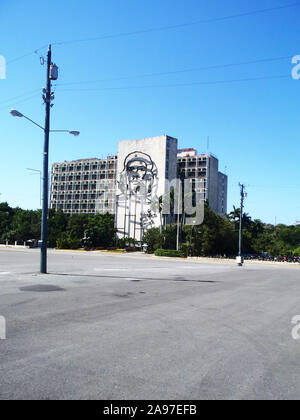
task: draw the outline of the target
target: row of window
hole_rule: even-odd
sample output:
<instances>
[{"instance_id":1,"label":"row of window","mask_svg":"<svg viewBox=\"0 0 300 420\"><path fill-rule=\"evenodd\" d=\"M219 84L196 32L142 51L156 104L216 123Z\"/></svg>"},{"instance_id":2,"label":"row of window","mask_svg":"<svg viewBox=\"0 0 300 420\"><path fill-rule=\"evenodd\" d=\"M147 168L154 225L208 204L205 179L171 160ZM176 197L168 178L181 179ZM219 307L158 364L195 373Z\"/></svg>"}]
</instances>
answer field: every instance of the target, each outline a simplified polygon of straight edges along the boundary
<instances>
[{"instance_id":1,"label":"row of window","mask_svg":"<svg viewBox=\"0 0 300 420\"><path fill-rule=\"evenodd\" d=\"M67 204L68 205L60 204L56 204L56 205L52 207L58 210L84 210L88 209L91 210L95 210L96 208L95 204L86 205L84 204L80 206L76 204L75 205Z\"/></svg>"},{"instance_id":2,"label":"row of window","mask_svg":"<svg viewBox=\"0 0 300 420\"><path fill-rule=\"evenodd\" d=\"M181 158L177 159L177 162L203 162L207 162L207 158L205 157L196 157L192 158Z\"/></svg>"},{"instance_id":3,"label":"row of window","mask_svg":"<svg viewBox=\"0 0 300 420\"><path fill-rule=\"evenodd\" d=\"M111 179L115 179L116 177L115 173L105 174L98 174L80 175L60 176L54 175L52 179L53 179L53 182L62 182L79 181L98 180Z\"/></svg>"},{"instance_id":4,"label":"row of window","mask_svg":"<svg viewBox=\"0 0 300 420\"><path fill-rule=\"evenodd\" d=\"M61 191L61 192L68 191L74 191L79 193L81 191L92 191L96 192L99 191L99 187L98 189L96 185L85 185L81 186L76 186L76 187L72 189L71 187L69 188L64 187L66 186L53 186L52 191L56 192Z\"/></svg>"},{"instance_id":5,"label":"row of window","mask_svg":"<svg viewBox=\"0 0 300 420\"><path fill-rule=\"evenodd\" d=\"M75 211L81 212L85 212L85 210L94 210L95 212L101 210L99 211L104 210L108 211L109 209L113 209L113 205L112 207L109 202L105 202L103 206L100 209L100 206L93 204L61 204L57 203L52 205L52 208L57 210L70 211L77 212Z\"/></svg>"},{"instance_id":6,"label":"row of window","mask_svg":"<svg viewBox=\"0 0 300 420\"><path fill-rule=\"evenodd\" d=\"M58 164L53 166L54 171L55 170L75 169L79 168L82 169L83 167L88 169L86 170L90 170L90 168L94 168L96 169L99 167L105 167L108 165L116 165L117 161L116 157L115 159L106 160L102 160L90 162L82 162L72 163Z\"/></svg>"},{"instance_id":7,"label":"row of window","mask_svg":"<svg viewBox=\"0 0 300 420\"><path fill-rule=\"evenodd\" d=\"M96 183L87 183L81 184L74 185L64 184L56 184L52 185L52 190L55 191L72 191L91 190L99 190L104 188L103 184L102 186Z\"/></svg>"},{"instance_id":8,"label":"row of window","mask_svg":"<svg viewBox=\"0 0 300 420\"><path fill-rule=\"evenodd\" d=\"M79 210L65 209L61 208L60 210L63 210L63 212L70 215L75 214L83 214L81 213L88 214L98 214L102 213L111 212L111 213L113 212L109 210L111 209L100 209L94 210L96 209L90 210ZM57 209L58 211L58 208Z\"/></svg>"},{"instance_id":9,"label":"row of window","mask_svg":"<svg viewBox=\"0 0 300 420\"><path fill-rule=\"evenodd\" d=\"M94 203L96 202L101 204L102 203L105 201L108 201L112 203L116 201L114 199L110 197L94 198L81 198L75 197L77 198L72 198L64 196L57 196L56 198L52 197L54 198L50 201L54 204L57 203L66 203L64 202L73 203Z\"/></svg>"},{"instance_id":10,"label":"row of window","mask_svg":"<svg viewBox=\"0 0 300 420\"><path fill-rule=\"evenodd\" d=\"M89 171L109 170L114 170L116 169L116 165L114 164L109 164L105 165L97 165L89 167L87 166L69 167L53 168L53 172L56 173L60 173L73 172L78 173L76 172L86 171L91 172Z\"/></svg>"},{"instance_id":11,"label":"row of window","mask_svg":"<svg viewBox=\"0 0 300 420\"><path fill-rule=\"evenodd\" d=\"M99 194L99 196L95 194L91 194L87 195L88 194L77 195L79 194L71 195L63 194L60 195L54 194L52 198L52 200L95 200L101 197L101 194Z\"/></svg>"},{"instance_id":12,"label":"row of window","mask_svg":"<svg viewBox=\"0 0 300 420\"><path fill-rule=\"evenodd\" d=\"M207 163L205 162L200 162L194 161L196 162L182 162L178 164L179 168L194 167L207 167Z\"/></svg>"}]
</instances>

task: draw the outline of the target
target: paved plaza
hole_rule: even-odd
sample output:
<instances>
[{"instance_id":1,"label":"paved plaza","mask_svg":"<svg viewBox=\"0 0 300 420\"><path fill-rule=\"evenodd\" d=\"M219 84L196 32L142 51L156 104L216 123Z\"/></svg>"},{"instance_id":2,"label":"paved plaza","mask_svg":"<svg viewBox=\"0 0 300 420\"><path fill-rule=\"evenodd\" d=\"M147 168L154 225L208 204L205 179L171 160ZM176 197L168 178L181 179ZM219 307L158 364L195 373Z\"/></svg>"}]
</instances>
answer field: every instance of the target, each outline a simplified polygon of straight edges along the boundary
<instances>
[{"instance_id":1,"label":"paved plaza","mask_svg":"<svg viewBox=\"0 0 300 420\"><path fill-rule=\"evenodd\" d=\"M0 315L6 318L6 340L0 340L0 399L232 399L300 399L300 341L292 339L292 318L300 313L300 265L248 264L241 268L232 263L162 259L143 255L49 251L49 275L39 275L39 250L0 249Z\"/></svg>"}]
</instances>

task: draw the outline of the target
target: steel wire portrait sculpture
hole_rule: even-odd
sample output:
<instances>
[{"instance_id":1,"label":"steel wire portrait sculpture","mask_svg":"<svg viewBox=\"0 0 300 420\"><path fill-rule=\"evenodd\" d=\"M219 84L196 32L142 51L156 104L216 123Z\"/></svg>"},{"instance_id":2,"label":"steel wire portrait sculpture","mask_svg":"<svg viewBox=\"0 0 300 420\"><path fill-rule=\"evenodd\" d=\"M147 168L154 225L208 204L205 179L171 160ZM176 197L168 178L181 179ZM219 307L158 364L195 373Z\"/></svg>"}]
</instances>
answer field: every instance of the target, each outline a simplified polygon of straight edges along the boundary
<instances>
[{"instance_id":1,"label":"steel wire portrait sculpture","mask_svg":"<svg viewBox=\"0 0 300 420\"><path fill-rule=\"evenodd\" d=\"M127 197L133 196L137 196L147 204L151 204L152 200L156 194L158 182L158 173L157 166L149 155L138 151L131 153L125 158L123 171L120 176L119 188L123 195Z\"/></svg>"},{"instance_id":2,"label":"steel wire portrait sculpture","mask_svg":"<svg viewBox=\"0 0 300 420\"><path fill-rule=\"evenodd\" d=\"M120 175L118 185L120 192L117 196L117 200L116 204L120 231L124 232L124 236L132 237L142 242L144 230L153 226L154 220L157 216L155 206L157 200L158 178L158 170L150 155L137 151L129 154L125 159L123 170Z\"/></svg>"}]
</instances>

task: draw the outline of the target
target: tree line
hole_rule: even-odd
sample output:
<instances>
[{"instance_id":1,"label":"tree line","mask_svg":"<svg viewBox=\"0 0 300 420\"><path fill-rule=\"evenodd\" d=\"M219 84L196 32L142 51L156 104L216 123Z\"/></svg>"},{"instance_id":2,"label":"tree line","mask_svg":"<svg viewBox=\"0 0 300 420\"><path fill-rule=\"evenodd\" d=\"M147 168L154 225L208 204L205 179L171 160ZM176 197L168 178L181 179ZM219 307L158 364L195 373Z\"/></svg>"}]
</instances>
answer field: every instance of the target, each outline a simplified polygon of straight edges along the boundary
<instances>
[{"instance_id":1,"label":"tree line","mask_svg":"<svg viewBox=\"0 0 300 420\"><path fill-rule=\"evenodd\" d=\"M236 256L238 251L239 224L240 218L240 209L234 208L232 212L225 217L218 216L209 207L205 202L205 215L203 225L194 226L184 225L180 231L180 248L185 255L194 256ZM274 256L291 256L295 255L300 256L300 226L273 225L264 223L257 219L253 220L246 212L243 216L243 254L260 255L264 253ZM148 252L152 253L157 250L164 249L175 250L177 246L177 224L172 224L162 228L151 228L145 233L144 240L148 247Z\"/></svg>"},{"instance_id":2,"label":"tree line","mask_svg":"<svg viewBox=\"0 0 300 420\"><path fill-rule=\"evenodd\" d=\"M49 247L76 249L83 247L90 248L105 248L117 246L133 246L137 243L132 238L116 241L116 231L114 225L114 216L109 214L98 214L94 215L84 214L67 215L61 211L49 210ZM180 232L180 247L185 255L198 256L235 256L237 251L240 211L235 208L225 217L217 216L206 203L204 223L198 226L183 226ZM267 253L274 256L285 256L300 255L300 226L273 225L264 223L258 219L253 220L248 214L243 214L243 254L257 254ZM13 243L17 241L20 245L29 240L40 238L41 222L41 210L24 210L20 208L12 208L6 203L0 203L0 243ZM145 232L144 241L148 246L148 252L154 252L159 249L176 250L177 224L172 224L158 228L152 228Z\"/></svg>"},{"instance_id":3,"label":"tree line","mask_svg":"<svg viewBox=\"0 0 300 420\"><path fill-rule=\"evenodd\" d=\"M53 248L68 249L78 249L84 246L87 248L105 248L115 246L115 238L114 217L109 214L95 214L97 215L81 214L68 215L60 211L56 211L52 209L49 212L49 227L48 246ZM17 242L21 244L30 240L36 240L40 238L41 226L41 210L25 210L18 208L12 208L6 203L0 203L0 243L13 243Z\"/></svg>"}]
</instances>

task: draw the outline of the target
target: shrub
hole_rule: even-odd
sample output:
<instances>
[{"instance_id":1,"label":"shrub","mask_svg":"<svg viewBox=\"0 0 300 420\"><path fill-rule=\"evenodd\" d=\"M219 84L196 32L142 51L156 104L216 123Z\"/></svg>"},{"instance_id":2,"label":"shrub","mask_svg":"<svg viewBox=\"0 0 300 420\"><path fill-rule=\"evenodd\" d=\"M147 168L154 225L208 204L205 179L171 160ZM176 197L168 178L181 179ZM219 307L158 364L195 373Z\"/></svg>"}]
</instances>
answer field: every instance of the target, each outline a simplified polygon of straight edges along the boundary
<instances>
[{"instance_id":1,"label":"shrub","mask_svg":"<svg viewBox=\"0 0 300 420\"><path fill-rule=\"evenodd\" d=\"M178 258L182 258L185 257L184 253L183 251L169 250L161 249L157 249L155 252L155 256L168 257Z\"/></svg>"},{"instance_id":2,"label":"shrub","mask_svg":"<svg viewBox=\"0 0 300 420\"><path fill-rule=\"evenodd\" d=\"M144 234L143 240L146 245L147 243L148 248L147 251L149 254L154 253L157 249L161 249L164 245L164 240L163 236L160 232L160 228L149 228Z\"/></svg>"},{"instance_id":3,"label":"shrub","mask_svg":"<svg viewBox=\"0 0 300 420\"><path fill-rule=\"evenodd\" d=\"M137 248L139 245L138 241L136 239L132 238L120 238L119 240L118 238L117 245L118 247L123 249L130 248Z\"/></svg>"},{"instance_id":4,"label":"shrub","mask_svg":"<svg viewBox=\"0 0 300 420\"><path fill-rule=\"evenodd\" d=\"M79 249L82 247L81 244L81 240L77 238L72 238L65 233L64 233L57 239L56 244L57 249Z\"/></svg>"},{"instance_id":5,"label":"shrub","mask_svg":"<svg viewBox=\"0 0 300 420\"><path fill-rule=\"evenodd\" d=\"M293 253L294 256L300 256L300 247L299 247L295 249Z\"/></svg>"}]
</instances>

